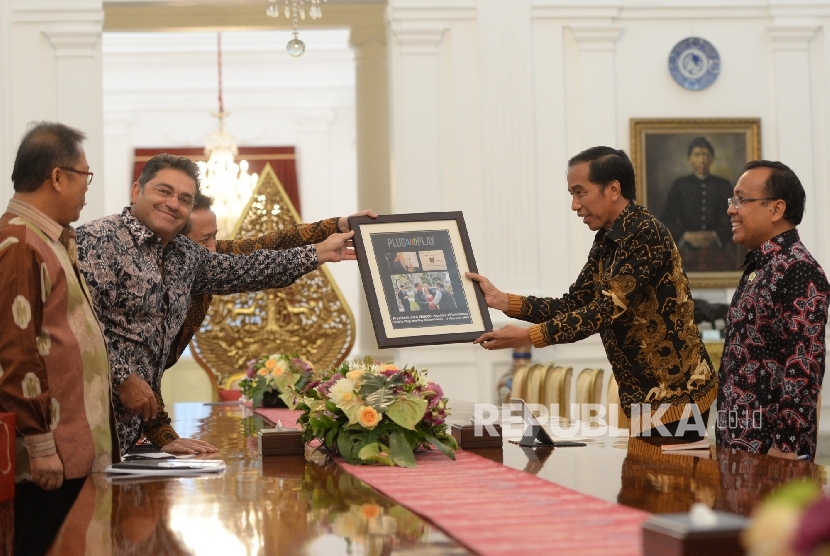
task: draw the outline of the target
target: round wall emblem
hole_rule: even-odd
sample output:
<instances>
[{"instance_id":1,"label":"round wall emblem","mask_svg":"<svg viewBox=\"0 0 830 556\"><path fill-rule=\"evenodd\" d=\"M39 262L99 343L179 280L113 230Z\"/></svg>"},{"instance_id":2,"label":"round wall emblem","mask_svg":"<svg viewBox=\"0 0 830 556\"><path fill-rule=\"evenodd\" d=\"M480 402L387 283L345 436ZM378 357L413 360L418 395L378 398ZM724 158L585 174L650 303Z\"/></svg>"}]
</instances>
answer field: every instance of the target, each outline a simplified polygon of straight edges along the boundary
<instances>
[{"instance_id":1,"label":"round wall emblem","mask_svg":"<svg viewBox=\"0 0 830 556\"><path fill-rule=\"evenodd\" d=\"M689 37L678 42L671 51L669 58L669 70L673 78L678 84L686 89L694 91L704 89L713 83L719 75L720 67L720 60L718 52L710 42L698 37Z\"/></svg>"}]
</instances>

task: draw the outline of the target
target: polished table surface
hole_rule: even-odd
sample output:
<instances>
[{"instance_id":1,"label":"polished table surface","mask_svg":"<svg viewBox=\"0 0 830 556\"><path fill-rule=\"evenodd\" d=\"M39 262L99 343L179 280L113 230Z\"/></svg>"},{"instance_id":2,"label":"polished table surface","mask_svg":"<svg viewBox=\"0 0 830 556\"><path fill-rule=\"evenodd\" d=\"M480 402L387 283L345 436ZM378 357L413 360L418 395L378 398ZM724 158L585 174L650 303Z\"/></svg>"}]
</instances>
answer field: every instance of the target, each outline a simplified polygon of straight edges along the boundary
<instances>
[{"instance_id":1,"label":"polished table surface","mask_svg":"<svg viewBox=\"0 0 830 556\"><path fill-rule=\"evenodd\" d=\"M242 405L178 404L171 408L175 427L181 435L204 439L221 449L210 458L225 460L228 469L221 476L181 478L119 484L97 475L88 480L52 548L50 554L218 554L222 555L343 554L467 554L466 550L433 525L365 485L330 462L308 462L301 456L258 457L256 431L273 425ZM747 516L761 498L775 486L799 477L826 483L827 469L809 462L785 460L724 449L712 449L714 459L663 455L659 447L648 442L585 426L572 437L586 442L586 447L522 449L506 438L503 449L477 452L486 457L594 497L656 513L687 511L694 502ZM473 403L451 403L454 422L468 422L473 412Z\"/></svg>"}]
</instances>

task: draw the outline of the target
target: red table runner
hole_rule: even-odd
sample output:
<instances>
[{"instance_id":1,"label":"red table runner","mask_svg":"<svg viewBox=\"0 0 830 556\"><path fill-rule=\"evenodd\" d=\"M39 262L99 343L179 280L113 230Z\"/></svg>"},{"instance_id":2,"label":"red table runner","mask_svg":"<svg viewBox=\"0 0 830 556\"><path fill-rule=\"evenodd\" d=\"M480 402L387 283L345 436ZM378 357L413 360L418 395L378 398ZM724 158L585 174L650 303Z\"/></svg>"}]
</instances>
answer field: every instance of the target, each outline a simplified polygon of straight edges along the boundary
<instances>
[{"instance_id":1,"label":"red table runner","mask_svg":"<svg viewBox=\"0 0 830 556\"><path fill-rule=\"evenodd\" d=\"M641 525L650 516L647 512L607 502L546 481L528 473L509 468L467 451L458 450L455 462L437 452L417 453L417 467L413 469L379 466L356 466L345 463L340 457L336 460L343 469L407 508L431 521L456 540L478 554L489 556L524 554L543 554L594 555L606 553L617 555L640 555L642 551ZM257 413L273 421L280 420L283 424L294 423L301 412L275 409L258 409Z\"/></svg>"}]
</instances>

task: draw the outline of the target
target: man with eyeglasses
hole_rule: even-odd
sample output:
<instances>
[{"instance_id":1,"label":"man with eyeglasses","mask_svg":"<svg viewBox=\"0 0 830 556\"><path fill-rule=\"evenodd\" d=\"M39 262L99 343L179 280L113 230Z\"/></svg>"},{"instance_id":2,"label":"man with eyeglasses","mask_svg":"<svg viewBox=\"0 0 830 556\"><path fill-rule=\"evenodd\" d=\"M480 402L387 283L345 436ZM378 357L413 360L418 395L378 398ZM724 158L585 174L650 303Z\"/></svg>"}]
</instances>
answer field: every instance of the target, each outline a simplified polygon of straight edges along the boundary
<instances>
[{"instance_id":1,"label":"man with eyeglasses","mask_svg":"<svg viewBox=\"0 0 830 556\"><path fill-rule=\"evenodd\" d=\"M801 242L796 226L802 221L806 195L799 179L790 168L779 162L757 160L747 164L734 189L734 196L728 200L728 211L732 224L733 241L749 250L744 263L744 271L728 311L725 344L719 376L717 435L718 445L791 459L809 459L815 456L817 436L817 405L825 369L825 334L830 286L823 270Z\"/></svg>"},{"instance_id":2,"label":"man with eyeglasses","mask_svg":"<svg viewBox=\"0 0 830 556\"><path fill-rule=\"evenodd\" d=\"M161 154L149 160L131 191L131 205L118 214L95 220L78 228L79 265L90 287L98 316L103 325L108 349L113 389L113 398L121 452L126 453L136 444L145 422L158 416L158 404L154 392L160 392L160 383L166 360L187 313L191 295L236 293L288 286L301 276L315 269L321 264L356 258L350 243L353 233L338 233L317 244L281 251L260 250L247 256L212 253L178 234L188 220L199 188L200 179L198 166L187 158ZM198 440L176 438L167 445L157 447L170 452L203 452L216 450L209 444Z\"/></svg>"},{"instance_id":3,"label":"man with eyeglasses","mask_svg":"<svg viewBox=\"0 0 830 556\"><path fill-rule=\"evenodd\" d=\"M217 240L218 228L216 215L212 209L213 199L209 196L197 193L189 221L180 233L208 250L221 253L246 255L261 249L278 250L317 243L342 230L350 231L348 217L335 217L313 223L303 223L257 237L233 240ZM164 369L169 368L178 361L190 341L203 322L212 302L212 295L208 294L192 295L186 318L171 347ZM159 410L156 418L145 422L143 429L145 435L155 446L165 446L167 451L178 446L181 451L193 450L182 444L186 441L175 442L179 437L172 425L172 421L164 408L164 404L160 392L156 390L155 394ZM366 210L353 215L376 217L376 213L370 210Z\"/></svg>"},{"instance_id":4,"label":"man with eyeglasses","mask_svg":"<svg viewBox=\"0 0 830 556\"><path fill-rule=\"evenodd\" d=\"M8 431L16 451L14 554L45 554L90 472L103 472L119 452L112 429L108 360L105 340L84 281L79 274L74 231L70 224L80 217L91 175L82 145L84 134L60 123L42 122L35 124L22 138L11 174L15 192L0 220L0 412L14 413L17 425ZM0 547L4 544L6 530L0 531Z\"/></svg>"}]
</instances>

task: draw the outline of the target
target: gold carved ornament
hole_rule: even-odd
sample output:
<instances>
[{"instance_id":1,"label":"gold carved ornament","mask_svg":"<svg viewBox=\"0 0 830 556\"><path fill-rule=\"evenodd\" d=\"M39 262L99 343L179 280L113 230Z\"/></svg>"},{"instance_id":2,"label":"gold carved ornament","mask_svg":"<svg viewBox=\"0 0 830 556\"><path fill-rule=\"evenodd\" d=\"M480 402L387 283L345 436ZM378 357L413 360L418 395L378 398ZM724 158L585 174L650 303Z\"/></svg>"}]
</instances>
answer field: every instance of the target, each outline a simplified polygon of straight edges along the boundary
<instances>
[{"instance_id":1,"label":"gold carved ornament","mask_svg":"<svg viewBox=\"0 0 830 556\"><path fill-rule=\"evenodd\" d=\"M338 364L347 357L354 343L356 326L353 315L330 273L323 266L297 279L295 283L285 288L214 297L206 317L190 344L194 359L209 372L213 373L220 385L229 383L247 368L247 361L273 354L296 354L310 362L316 370ZM233 238L255 238L302 222L270 164L266 164L249 201L234 230Z\"/></svg>"}]
</instances>

